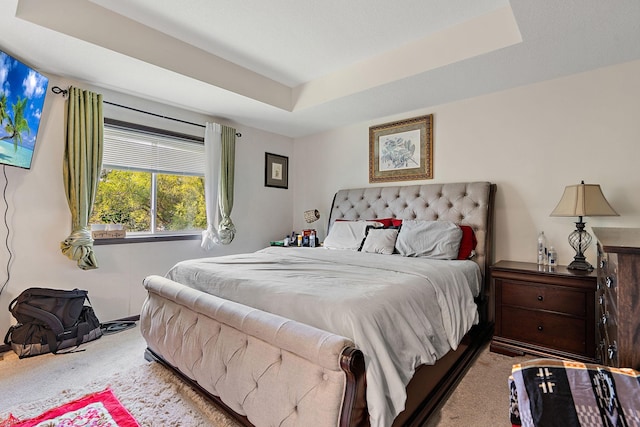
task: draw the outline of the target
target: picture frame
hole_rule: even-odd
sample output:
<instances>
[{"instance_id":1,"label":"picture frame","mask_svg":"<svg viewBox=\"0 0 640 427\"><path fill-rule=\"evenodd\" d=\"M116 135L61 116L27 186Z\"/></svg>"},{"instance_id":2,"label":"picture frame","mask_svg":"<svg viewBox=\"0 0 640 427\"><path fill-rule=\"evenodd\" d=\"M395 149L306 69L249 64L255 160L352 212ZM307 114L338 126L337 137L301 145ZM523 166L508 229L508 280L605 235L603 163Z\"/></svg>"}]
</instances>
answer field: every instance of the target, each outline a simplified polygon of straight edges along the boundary
<instances>
[{"instance_id":1,"label":"picture frame","mask_svg":"<svg viewBox=\"0 0 640 427\"><path fill-rule=\"evenodd\" d=\"M369 127L369 183L400 181L433 179L433 114L397 121Z\"/></svg>"},{"instance_id":2,"label":"picture frame","mask_svg":"<svg viewBox=\"0 0 640 427\"><path fill-rule=\"evenodd\" d=\"M277 188L288 189L288 157L266 152L265 155L265 186Z\"/></svg>"}]
</instances>

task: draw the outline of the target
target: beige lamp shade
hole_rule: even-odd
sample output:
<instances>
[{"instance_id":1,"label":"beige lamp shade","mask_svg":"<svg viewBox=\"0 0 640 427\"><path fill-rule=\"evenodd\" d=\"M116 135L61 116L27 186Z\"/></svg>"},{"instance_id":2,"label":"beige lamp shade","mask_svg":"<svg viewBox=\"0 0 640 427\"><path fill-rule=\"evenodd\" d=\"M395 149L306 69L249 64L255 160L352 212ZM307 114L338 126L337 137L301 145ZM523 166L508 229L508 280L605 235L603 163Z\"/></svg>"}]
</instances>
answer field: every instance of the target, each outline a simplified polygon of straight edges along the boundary
<instances>
[{"instance_id":1,"label":"beige lamp shade","mask_svg":"<svg viewBox=\"0 0 640 427\"><path fill-rule=\"evenodd\" d=\"M316 221L320 218L320 212L316 209L312 209L314 210L310 210L304 211L304 218L307 223L312 223Z\"/></svg>"},{"instance_id":2,"label":"beige lamp shade","mask_svg":"<svg viewBox=\"0 0 640 427\"><path fill-rule=\"evenodd\" d=\"M585 224L582 218L584 216L618 216L618 213L609 205L602 192L599 185L593 184L584 184L583 180L580 184L566 187L560 201L550 216L567 217L580 217L576 223L576 229L569 235L568 240L569 244L573 247L576 252L574 259L566 268L571 269L589 271L593 270L593 266L587 262L584 253L589 246L592 240L592 236L585 230Z\"/></svg>"},{"instance_id":3,"label":"beige lamp shade","mask_svg":"<svg viewBox=\"0 0 640 427\"><path fill-rule=\"evenodd\" d=\"M620 216L610 205L604 196L599 185L595 184L582 184L566 186L560 201L553 211L549 216L566 217L599 216Z\"/></svg>"}]
</instances>

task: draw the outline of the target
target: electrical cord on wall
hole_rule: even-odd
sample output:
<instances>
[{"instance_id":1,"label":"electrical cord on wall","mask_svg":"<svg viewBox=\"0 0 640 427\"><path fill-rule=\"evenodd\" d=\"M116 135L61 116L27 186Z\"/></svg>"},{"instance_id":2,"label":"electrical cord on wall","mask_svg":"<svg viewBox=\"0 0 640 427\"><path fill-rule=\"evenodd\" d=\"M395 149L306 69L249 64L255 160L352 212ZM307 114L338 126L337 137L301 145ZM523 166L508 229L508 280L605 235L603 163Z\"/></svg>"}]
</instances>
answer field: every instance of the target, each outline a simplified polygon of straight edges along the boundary
<instances>
[{"instance_id":1,"label":"electrical cord on wall","mask_svg":"<svg viewBox=\"0 0 640 427\"><path fill-rule=\"evenodd\" d=\"M8 203L6 195L8 184L8 179L6 171L6 165L3 165L3 172L5 180L2 196L5 204L5 208L3 218L4 224L7 231L5 239L5 246L9 255L9 257L6 266L6 279L0 288L0 296L8 284L10 279L10 266L13 255L9 245L9 240L10 230L7 219L8 207Z\"/></svg>"}]
</instances>

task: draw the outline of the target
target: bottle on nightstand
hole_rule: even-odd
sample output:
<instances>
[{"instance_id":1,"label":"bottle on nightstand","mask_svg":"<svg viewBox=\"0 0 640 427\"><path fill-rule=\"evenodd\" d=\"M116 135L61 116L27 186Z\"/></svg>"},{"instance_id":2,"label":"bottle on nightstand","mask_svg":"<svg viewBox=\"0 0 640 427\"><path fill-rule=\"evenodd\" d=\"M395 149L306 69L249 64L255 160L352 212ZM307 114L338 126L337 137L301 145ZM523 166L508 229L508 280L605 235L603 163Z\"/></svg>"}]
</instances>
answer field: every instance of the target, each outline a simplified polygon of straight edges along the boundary
<instances>
[{"instance_id":1,"label":"bottle on nightstand","mask_svg":"<svg viewBox=\"0 0 640 427\"><path fill-rule=\"evenodd\" d=\"M551 267L555 267L557 264L557 253L553 246L551 246L549 250L548 261L549 266Z\"/></svg>"},{"instance_id":2,"label":"bottle on nightstand","mask_svg":"<svg viewBox=\"0 0 640 427\"><path fill-rule=\"evenodd\" d=\"M546 238L543 231L542 230L538 236L538 254L537 261L538 265L546 265L547 263L547 246Z\"/></svg>"}]
</instances>

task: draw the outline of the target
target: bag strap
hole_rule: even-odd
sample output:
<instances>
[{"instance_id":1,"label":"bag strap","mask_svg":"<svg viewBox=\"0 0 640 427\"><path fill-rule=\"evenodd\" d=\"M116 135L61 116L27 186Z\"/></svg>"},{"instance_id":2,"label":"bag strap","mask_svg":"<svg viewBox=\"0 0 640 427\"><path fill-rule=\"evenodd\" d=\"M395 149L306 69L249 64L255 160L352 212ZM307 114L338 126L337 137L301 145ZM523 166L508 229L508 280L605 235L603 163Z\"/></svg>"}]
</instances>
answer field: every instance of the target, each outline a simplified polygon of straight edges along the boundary
<instances>
[{"instance_id":1,"label":"bag strap","mask_svg":"<svg viewBox=\"0 0 640 427\"><path fill-rule=\"evenodd\" d=\"M55 289L41 288L28 288L19 295L18 298L27 299L34 296L39 296L59 298L63 298L72 299L82 297L87 297L88 293L86 290L81 290L77 288L70 290Z\"/></svg>"},{"instance_id":2,"label":"bag strap","mask_svg":"<svg viewBox=\"0 0 640 427\"><path fill-rule=\"evenodd\" d=\"M64 332L64 328L62 323L58 317L53 314L49 312L32 306L28 304L18 304L15 308L15 312L18 314L22 314L27 315L40 320L44 322L54 333L56 337Z\"/></svg>"},{"instance_id":3,"label":"bag strap","mask_svg":"<svg viewBox=\"0 0 640 427\"><path fill-rule=\"evenodd\" d=\"M16 303L18 299L20 296L16 297L9 303L8 310L11 312L13 312L13 307Z\"/></svg>"},{"instance_id":4,"label":"bag strap","mask_svg":"<svg viewBox=\"0 0 640 427\"><path fill-rule=\"evenodd\" d=\"M53 331L49 329L45 329L44 331L45 331L47 339L47 343L49 347L49 350L54 354L58 353L57 352L58 347L57 336Z\"/></svg>"},{"instance_id":5,"label":"bag strap","mask_svg":"<svg viewBox=\"0 0 640 427\"><path fill-rule=\"evenodd\" d=\"M18 325L14 325L10 327L6 334L4 338L4 344L6 345L10 345L11 343L10 339L9 338L12 333L17 326Z\"/></svg>"},{"instance_id":6,"label":"bag strap","mask_svg":"<svg viewBox=\"0 0 640 427\"><path fill-rule=\"evenodd\" d=\"M100 324L100 328L102 329L103 334L107 335L123 331L132 328L136 326L136 321L128 321L110 321Z\"/></svg>"}]
</instances>

